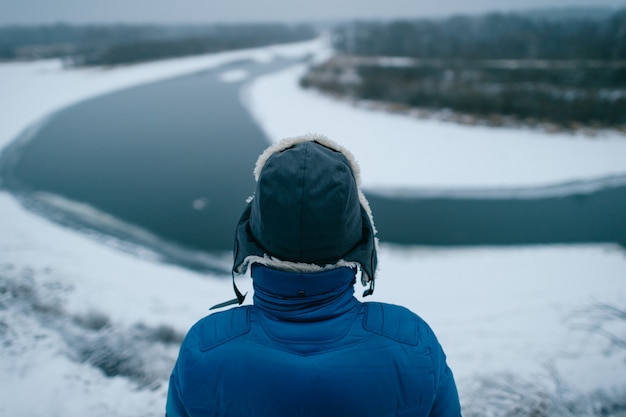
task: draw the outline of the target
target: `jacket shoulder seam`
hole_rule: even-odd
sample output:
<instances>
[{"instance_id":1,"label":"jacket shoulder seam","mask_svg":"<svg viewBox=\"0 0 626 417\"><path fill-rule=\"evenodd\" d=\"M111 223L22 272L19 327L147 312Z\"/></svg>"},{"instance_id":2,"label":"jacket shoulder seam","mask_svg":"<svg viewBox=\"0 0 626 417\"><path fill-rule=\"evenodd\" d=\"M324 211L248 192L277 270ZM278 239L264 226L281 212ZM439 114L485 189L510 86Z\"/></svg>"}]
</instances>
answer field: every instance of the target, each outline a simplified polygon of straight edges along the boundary
<instances>
[{"instance_id":1,"label":"jacket shoulder seam","mask_svg":"<svg viewBox=\"0 0 626 417\"><path fill-rule=\"evenodd\" d=\"M369 302L364 304L365 308L365 315L363 323L364 329L373 333L378 334L394 341L405 344L415 346L419 343L420 339L421 325L422 321L418 316L409 310L403 307L391 304Z\"/></svg>"},{"instance_id":2,"label":"jacket shoulder seam","mask_svg":"<svg viewBox=\"0 0 626 417\"><path fill-rule=\"evenodd\" d=\"M248 333L251 329L250 318L250 310L249 306L245 306L231 309L223 312L213 314L206 317L198 323L199 347L200 351L205 352L241 336Z\"/></svg>"}]
</instances>

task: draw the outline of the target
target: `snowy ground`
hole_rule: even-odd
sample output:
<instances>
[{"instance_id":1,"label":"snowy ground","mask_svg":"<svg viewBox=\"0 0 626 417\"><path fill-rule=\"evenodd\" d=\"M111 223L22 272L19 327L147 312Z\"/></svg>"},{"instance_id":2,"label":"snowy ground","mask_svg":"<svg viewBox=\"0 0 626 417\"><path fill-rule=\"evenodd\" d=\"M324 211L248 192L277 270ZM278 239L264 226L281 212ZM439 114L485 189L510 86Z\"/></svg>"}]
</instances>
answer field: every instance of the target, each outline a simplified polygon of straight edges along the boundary
<instances>
[{"instance_id":1,"label":"snowy ground","mask_svg":"<svg viewBox=\"0 0 626 417\"><path fill-rule=\"evenodd\" d=\"M582 134L574 135L562 133L547 134L539 130L506 128L472 127L435 120L419 120L411 117L367 109L367 102L358 108L299 88L297 81L306 69L304 64L259 78L244 93L245 100L259 123L273 140L309 132L325 134L353 151L361 166L363 183L368 189L445 188L462 188L546 186L579 179L586 179L626 173L626 136L620 133L601 132L595 139Z\"/></svg>"},{"instance_id":2,"label":"snowy ground","mask_svg":"<svg viewBox=\"0 0 626 417\"><path fill-rule=\"evenodd\" d=\"M13 197L0 190L0 416L147 416L162 415L169 372L182 334L215 303L232 298L230 282L222 277L204 275L158 262L156 254L123 245L112 238L68 230L24 210ZM380 280L372 299L403 304L424 317L437 332L458 380L462 401L469 408L480 402L473 390L482 375L509 381L508 372L541 389L553 389L551 375L557 371L561 380L584 393L597 388L626 387L626 352L610 348L608 340L586 328L602 322L603 316L581 312L598 302L626 306L626 251L613 245L446 249L397 247L381 243ZM375 112L335 102L297 88L298 67L254 81L245 91L245 100L271 139L311 132L323 133L351 148L360 162L366 187L503 187L545 184L626 172L626 138L613 134L591 138L502 129L475 128ZM63 69L58 61L0 64L0 147L63 106L109 91L190 72L244 58L267 59L284 54L296 56L319 50L316 42L174 60L110 69ZM224 74L224 82L246 78L242 71ZM250 281L242 277L239 286L249 290ZM609 329L624 334L623 326Z\"/></svg>"}]
</instances>

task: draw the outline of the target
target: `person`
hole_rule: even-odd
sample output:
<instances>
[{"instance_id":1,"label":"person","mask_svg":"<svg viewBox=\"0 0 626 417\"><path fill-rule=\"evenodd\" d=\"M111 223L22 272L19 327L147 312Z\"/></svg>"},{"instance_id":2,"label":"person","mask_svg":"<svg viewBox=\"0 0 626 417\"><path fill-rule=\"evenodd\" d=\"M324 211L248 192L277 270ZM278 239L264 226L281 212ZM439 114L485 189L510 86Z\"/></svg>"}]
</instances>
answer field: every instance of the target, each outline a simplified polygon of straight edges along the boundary
<instances>
[{"instance_id":1,"label":"person","mask_svg":"<svg viewBox=\"0 0 626 417\"><path fill-rule=\"evenodd\" d=\"M250 271L253 287L253 303L210 314L191 327L183 342L171 376L166 407L166 417L235 416L361 416L434 416L459 417L461 413L456 384L442 348L427 323L404 307L376 302L363 302L354 296L354 286L358 277L367 288L363 296L373 293L377 267L377 238L370 207L360 187L359 168L350 151L321 135L308 135L277 142L260 155L255 167L256 188L236 227L234 251L233 280L237 303L242 304L245 296L235 286L235 275Z\"/></svg>"}]
</instances>

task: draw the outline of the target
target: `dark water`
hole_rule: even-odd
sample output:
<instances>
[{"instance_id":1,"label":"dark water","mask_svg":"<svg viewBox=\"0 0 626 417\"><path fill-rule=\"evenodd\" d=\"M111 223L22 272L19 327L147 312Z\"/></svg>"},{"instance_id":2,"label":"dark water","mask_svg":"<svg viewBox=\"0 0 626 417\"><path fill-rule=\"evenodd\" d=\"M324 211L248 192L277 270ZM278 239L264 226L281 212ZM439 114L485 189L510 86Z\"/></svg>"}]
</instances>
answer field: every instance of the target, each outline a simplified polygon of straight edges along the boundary
<instances>
[{"instance_id":1,"label":"dark water","mask_svg":"<svg viewBox=\"0 0 626 417\"><path fill-rule=\"evenodd\" d=\"M0 164L3 185L23 198L32 207L72 225L88 222L88 226L107 231L105 223L83 220L43 201L36 192L43 191L88 204L129 224L136 225L182 247L204 251L227 251L231 249L235 224L254 186L252 172L255 159L270 144L240 101L241 82L223 83L218 78L223 71L237 67L248 70L252 76L281 69L294 63L285 61L266 64L247 62L113 93L74 105L57 113L28 140L18 140L3 153ZM402 197L387 193L366 192L370 201L381 240L403 244L458 245L608 242L626 243L626 177L614 177L538 190L503 190L487 193L483 190L464 192L417 193ZM132 240L136 236L118 227L114 232Z\"/></svg>"},{"instance_id":2,"label":"dark water","mask_svg":"<svg viewBox=\"0 0 626 417\"><path fill-rule=\"evenodd\" d=\"M8 149L2 165L4 184L16 191L33 190L50 192L89 204L130 223L139 225L163 237L186 246L207 250L231 249L235 224L254 186L252 171L257 157L270 143L250 116L238 96L242 83L223 83L217 77L232 66L129 89L86 101L60 111L27 142ZM235 65L255 75L284 68L289 62L262 64L248 62Z\"/></svg>"},{"instance_id":3,"label":"dark water","mask_svg":"<svg viewBox=\"0 0 626 417\"><path fill-rule=\"evenodd\" d=\"M501 245L579 243L618 243L626 247L626 176L615 176L586 181L581 181L538 189L478 190L462 192L417 193L413 196L390 198L373 194L369 195L370 204L375 212L381 240L389 240L404 244L441 245Z\"/></svg>"}]
</instances>

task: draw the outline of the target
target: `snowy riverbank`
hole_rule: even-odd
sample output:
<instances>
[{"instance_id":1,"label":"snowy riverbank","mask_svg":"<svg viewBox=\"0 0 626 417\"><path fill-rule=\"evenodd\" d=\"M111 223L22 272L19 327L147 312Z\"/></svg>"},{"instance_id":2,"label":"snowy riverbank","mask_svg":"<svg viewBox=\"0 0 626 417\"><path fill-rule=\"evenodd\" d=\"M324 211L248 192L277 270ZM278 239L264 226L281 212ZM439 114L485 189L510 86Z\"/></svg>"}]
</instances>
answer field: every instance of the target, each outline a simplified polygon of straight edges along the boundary
<instances>
[{"instance_id":1,"label":"snowy riverbank","mask_svg":"<svg viewBox=\"0 0 626 417\"><path fill-rule=\"evenodd\" d=\"M130 248L110 237L81 233L59 227L23 209L9 194L0 193L0 415L162 416L169 373L181 335L215 303L232 298L230 282L223 277L203 275L156 261L156 256L140 248ZM478 376L497 376L508 372L538 388L556 390L549 378L554 369L562 381L583 392L599 388L626 387L626 352L608 349L609 341L587 329L599 317L579 312L598 302L626 306L626 252L617 246L607 245L445 249L396 247L381 242L380 277L373 300L404 304L428 320L439 336L460 385L462 401L470 407L478 400L473 392ZM323 133L351 149L360 162L366 187L466 187L540 185L626 172L626 138L611 134L598 138L574 137L501 129L473 128L357 109L296 88L300 67L266 76L249 85L243 96L271 140L312 131ZM243 59L270 59L279 55L302 56L325 49L315 42L107 69L65 69L56 61L0 64L1 148L27 128L64 106L114 90L200 70ZM244 71L224 73L224 82L245 77ZM250 281L242 278L239 287L249 289Z\"/></svg>"},{"instance_id":2,"label":"snowy riverbank","mask_svg":"<svg viewBox=\"0 0 626 417\"><path fill-rule=\"evenodd\" d=\"M273 140L309 132L322 133L339 141L354 152L362 168L363 184L370 189L445 188L507 188L551 185L574 180L594 178L626 173L626 136L620 133L605 132L597 137L559 133L549 134L539 130L469 126L435 120L423 120L396 114L368 109L364 102L358 106L331 100L319 93L301 89L297 82L306 69L303 64L261 78L250 86L245 94L246 102L259 123Z\"/></svg>"}]
</instances>

